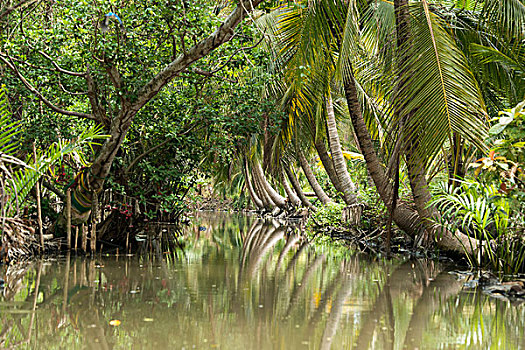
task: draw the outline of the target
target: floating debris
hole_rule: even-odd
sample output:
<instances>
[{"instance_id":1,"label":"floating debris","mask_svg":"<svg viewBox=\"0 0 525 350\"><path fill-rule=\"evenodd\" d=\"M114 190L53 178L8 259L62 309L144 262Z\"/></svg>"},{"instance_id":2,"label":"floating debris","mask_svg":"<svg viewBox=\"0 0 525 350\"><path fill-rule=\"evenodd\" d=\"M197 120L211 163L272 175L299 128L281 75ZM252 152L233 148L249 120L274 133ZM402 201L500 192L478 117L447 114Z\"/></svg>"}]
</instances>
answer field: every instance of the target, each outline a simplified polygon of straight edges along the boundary
<instances>
[{"instance_id":1,"label":"floating debris","mask_svg":"<svg viewBox=\"0 0 525 350\"><path fill-rule=\"evenodd\" d=\"M109 325L116 327L120 325L122 323L120 322L122 321L118 320L114 319L116 320L111 320L109 323Z\"/></svg>"}]
</instances>

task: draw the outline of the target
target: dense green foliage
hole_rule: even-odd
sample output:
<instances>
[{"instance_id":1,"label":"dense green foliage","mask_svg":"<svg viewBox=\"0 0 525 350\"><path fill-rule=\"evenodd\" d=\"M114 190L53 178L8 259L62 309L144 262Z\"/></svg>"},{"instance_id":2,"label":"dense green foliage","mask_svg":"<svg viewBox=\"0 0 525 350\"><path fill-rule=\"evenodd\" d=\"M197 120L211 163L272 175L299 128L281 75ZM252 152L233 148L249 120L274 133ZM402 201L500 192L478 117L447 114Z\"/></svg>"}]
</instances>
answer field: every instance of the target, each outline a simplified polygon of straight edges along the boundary
<instances>
[{"instance_id":1,"label":"dense green foliage","mask_svg":"<svg viewBox=\"0 0 525 350\"><path fill-rule=\"evenodd\" d=\"M309 208L311 219L327 224L339 221L344 206L364 206L363 229L374 230L395 224L415 241L467 255L472 264L509 272L523 271L523 238L525 210L525 124L524 41L525 5L522 1L370 1L364 0L264 1L256 8L243 8L246 2L180 1L149 1L41 2L11 10L6 4L0 11L0 77L7 90L11 115L2 119L8 131L2 134L3 140L20 138L19 148L9 152L23 160L32 152L32 142L56 155L39 164L47 169L46 179L61 188L86 166L94 173L88 190L95 194L107 188L170 212L183 212L191 201L202 194L201 185L213 184L214 195L232 199L234 208L253 208L264 214L287 216L304 214L299 207ZM110 135L81 158L60 150L66 140L82 141L87 133ZM386 251L390 250L390 229L385 234ZM481 250L482 262L474 259Z\"/></svg>"}]
</instances>

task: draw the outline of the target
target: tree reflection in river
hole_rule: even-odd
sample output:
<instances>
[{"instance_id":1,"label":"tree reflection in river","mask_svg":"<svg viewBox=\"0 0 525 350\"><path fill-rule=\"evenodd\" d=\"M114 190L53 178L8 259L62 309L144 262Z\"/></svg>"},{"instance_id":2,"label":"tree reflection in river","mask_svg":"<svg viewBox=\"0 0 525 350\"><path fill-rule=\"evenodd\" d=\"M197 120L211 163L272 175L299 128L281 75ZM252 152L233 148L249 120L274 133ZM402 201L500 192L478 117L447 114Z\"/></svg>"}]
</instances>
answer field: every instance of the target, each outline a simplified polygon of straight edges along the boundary
<instances>
[{"instance_id":1,"label":"tree reflection in river","mask_svg":"<svg viewBox=\"0 0 525 350\"><path fill-rule=\"evenodd\" d=\"M245 217L235 218L201 214L174 246L169 246L167 251L145 248L141 255L100 257L92 260L67 256L59 262L47 261L0 267L6 284L0 304L1 314L0 348L41 348L137 349L144 348L303 349L404 349L427 348L524 348L525 311L523 306L516 306L475 293L462 291L462 284L439 263L425 260L388 262L337 249L310 246L297 230L274 222Z\"/></svg>"}]
</instances>

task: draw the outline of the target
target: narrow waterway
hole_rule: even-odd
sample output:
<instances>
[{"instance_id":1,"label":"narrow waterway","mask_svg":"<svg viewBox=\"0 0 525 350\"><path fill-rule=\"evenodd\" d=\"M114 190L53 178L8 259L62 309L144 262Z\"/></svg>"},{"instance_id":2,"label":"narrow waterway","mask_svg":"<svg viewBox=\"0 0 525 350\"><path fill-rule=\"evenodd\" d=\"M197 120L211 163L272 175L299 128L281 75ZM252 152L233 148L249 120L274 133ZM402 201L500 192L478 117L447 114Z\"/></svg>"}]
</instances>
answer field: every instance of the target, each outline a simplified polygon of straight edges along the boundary
<instances>
[{"instance_id":1,"label":"narrow waterway","mask_svg":"<svg viewBox=\"0 0 525 350\"><path fill-rule=\"evenodd\" d=\"M423 260L389 262L332 248L310 246L297 230L251 217L201 213L179 239L178 248L171 252L149 249L133 256L110 255L89 259L71 256L52 261L38 261L10 266L0 265L0 271L5 283L0 300L0 348L63 349L392 349L449 349L464 348L525 349L525 307L489 297L463 288L464 282L438 262Z\"/></svg>"}]
</instances>

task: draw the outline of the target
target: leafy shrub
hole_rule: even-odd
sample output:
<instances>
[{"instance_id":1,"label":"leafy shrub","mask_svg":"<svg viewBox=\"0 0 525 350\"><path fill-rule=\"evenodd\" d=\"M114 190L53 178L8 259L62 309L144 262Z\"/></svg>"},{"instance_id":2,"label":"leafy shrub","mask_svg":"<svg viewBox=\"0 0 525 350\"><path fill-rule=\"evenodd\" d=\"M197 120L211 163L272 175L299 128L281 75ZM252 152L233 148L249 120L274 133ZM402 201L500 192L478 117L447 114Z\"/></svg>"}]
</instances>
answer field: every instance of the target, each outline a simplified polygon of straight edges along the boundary
<instances>
[{"instance_id":1,"label":"leafy shrub","mask_svg":"<svg viewBox=\"0 0 525 350\"><path fill-rule=\"evenodd\" d=\"M336 225L341 223L342 213L345 206L346 205L333 202L331 202L326 205L316 209L318 210L310 216L307 224L310 228L314 225L319 225L323 226L328 225Z\"/></svg>"}]
</instances>

